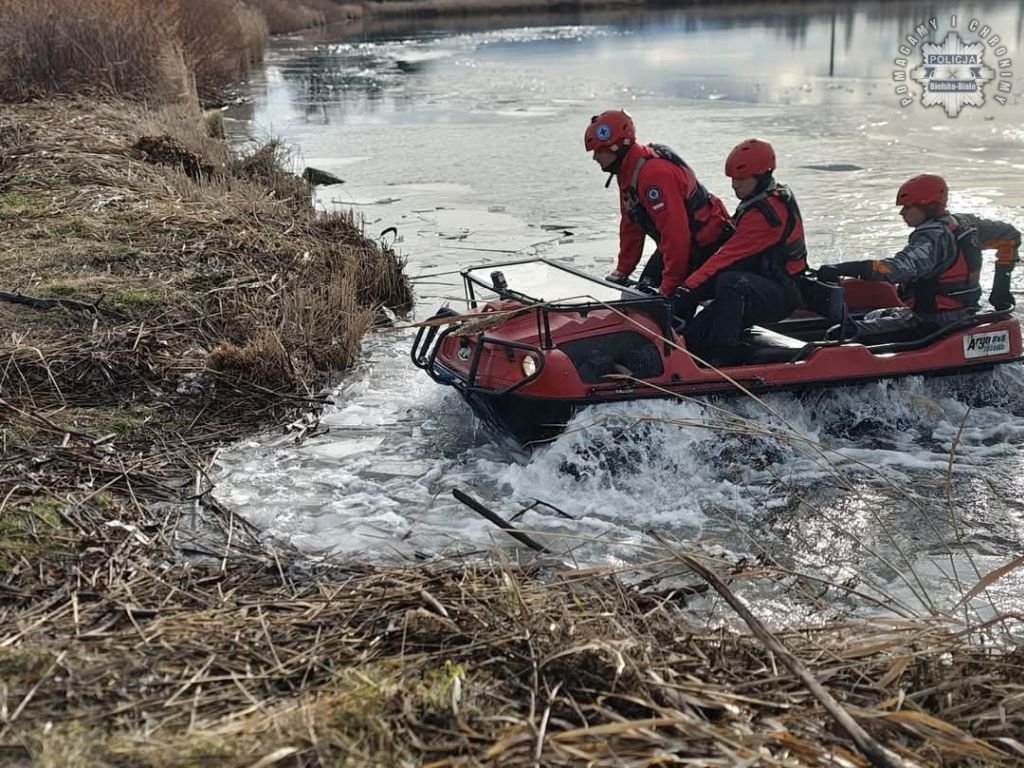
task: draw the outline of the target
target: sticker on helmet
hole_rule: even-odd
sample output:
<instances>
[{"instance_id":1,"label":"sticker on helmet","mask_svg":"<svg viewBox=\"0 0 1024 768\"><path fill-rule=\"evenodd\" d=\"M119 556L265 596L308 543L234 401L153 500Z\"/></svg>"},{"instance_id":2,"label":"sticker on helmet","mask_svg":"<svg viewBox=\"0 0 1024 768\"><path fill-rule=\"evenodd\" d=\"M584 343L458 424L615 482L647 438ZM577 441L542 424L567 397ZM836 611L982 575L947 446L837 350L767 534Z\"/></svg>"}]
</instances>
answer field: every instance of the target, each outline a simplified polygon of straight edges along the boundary
<instances>
[{"instance_id":1,"label":"sticker on helmet","mask_svg":"<svg viewBox=\"0 0 1024 768\"><path fill-rule=\"evenodd\" d=\"M595 130L595 134L598 139L602 141L606 141L611 138L612 132L611 127L605 123L600 123Z\"/></svg>"},{"instance_id":2,"label":"sticker on helmet","mask_svg":"<svg viewBox=\"0 0 1024 768\"><path fill-rule=\"evenodd\" d=\"M656 186L652 186L647 190L646 195L647 198L650 202L655 203L661 199L662 195L660 188Z\"/></svg>"}]
</instances>

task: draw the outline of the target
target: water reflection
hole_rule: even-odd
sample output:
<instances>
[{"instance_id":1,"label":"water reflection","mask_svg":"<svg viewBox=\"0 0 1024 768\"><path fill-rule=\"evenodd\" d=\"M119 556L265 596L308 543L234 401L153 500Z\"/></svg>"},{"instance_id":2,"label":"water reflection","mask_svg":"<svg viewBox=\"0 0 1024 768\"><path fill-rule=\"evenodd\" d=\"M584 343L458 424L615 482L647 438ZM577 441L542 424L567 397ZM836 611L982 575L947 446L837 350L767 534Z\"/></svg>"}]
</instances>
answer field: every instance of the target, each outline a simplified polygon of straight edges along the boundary
<instances>
[{"instance_id":1,"label":"water reflection","mask_svg":"<svg viewBox=\"0 0 1024 768\"><path fill-rule=\"evenodd\" d=\"M602 93L661 98L720 99L749 103L863 102L877 99L888 87L899 43L916 26L935 16L943 30L953 12L965 23L975 17L997 30L1005 43L1021 44L1024 10L1015 2L977 3L939 10L933 3L874 3L845 4L837 8L809 11L801 7L739 7L585 13L541 17L539 21L557 23L557 33L550 27L507 26L495 33L495 19L432 19L433 32L406 40L400 26L333 27L313 37L276 42L262 80L255 118L276 125L296 118L317 122L336 122L350 115L398 114L416 109L428 123L438 101L484 120L489 107L473 99L472 94L500 90L508 102L541 102ZM522 65L520 76L497 86L490 78L511 59ZM549 82L567 77L573 86L571 93L551 92ZM524 17L499 17L498 23L522 25ZM274 92L277 83L283 84L286 94Z\"/></svg>"}]
</instances>

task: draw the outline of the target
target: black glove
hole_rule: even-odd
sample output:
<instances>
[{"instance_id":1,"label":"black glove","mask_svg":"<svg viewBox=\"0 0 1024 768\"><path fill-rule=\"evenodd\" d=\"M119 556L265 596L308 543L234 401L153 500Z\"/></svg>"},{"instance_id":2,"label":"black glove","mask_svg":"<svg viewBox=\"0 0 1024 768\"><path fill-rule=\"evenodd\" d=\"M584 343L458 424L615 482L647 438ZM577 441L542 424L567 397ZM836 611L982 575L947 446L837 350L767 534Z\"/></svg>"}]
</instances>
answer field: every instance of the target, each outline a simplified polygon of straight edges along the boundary
<instances>
[{"instance_id":1,"label":"black glove","mask_svg":"<svg viewBox=\"0 0 1024 768\"><path fill-rule=\"evenodd\" d=\"M817 279L821 282L837 284L840 276L847 276L865 280L870 279L872 271L872 262L868 260L837 263L833 265L823 265L817 269Z\"/></svg>"},{"instance_id":2,"label":"black glove","mask_svg":"<svg viewBox=\"0 0 1024 768\"><path fill-rule=\"evenodd\" d=\"M604 281L624 286L630 285L628 276L621 273L614 269L611 273L604 277Z\"/></svg>"},{"instance_id":3,"label":"black glove","mask_svg":"<svg viewBox=\"0 0 1024 768\"><path fill-rule=\"evenodd\" d=\"M1015 306L1015 299L1010 289L1010 272L1013 267L999 266L996 267L992 290L988 299L990 304L998 311L1005 311L1011 309Z\"/></svg>"},{"instance_id":4,"label":"black glove","mask_svg":"<svg viewBox=\"0 0 1024 768\"><path fill-rule=\"evenodd\" d=\"M691 320L695 314L700 303L695 293L684 287L678 287L671 297L673 312L675 316L687 322Z\"/></svg>"},{"instance_id":5,"label":"black glove","mask_svg":"<svg viewBox=\"0 0 1024 768\"><path fill-rule=\"evenodd\" d=\"M833 284L837 284L840 279L840 275L835 266L831 265L823 265L817 269L816 277L819 282Z\"/></svg>"},{"instance_id":6,"label":"black glove","mask_svg":"<svg viewBox=\"0 0 1024 768\"><path fill-rule=\"evenodd\" d=\"M637 283L634 287L636 290L649 295L657 295L659 292L657 287L652 285L649 283L641 281Z\"/></svg>"}]
</instances>

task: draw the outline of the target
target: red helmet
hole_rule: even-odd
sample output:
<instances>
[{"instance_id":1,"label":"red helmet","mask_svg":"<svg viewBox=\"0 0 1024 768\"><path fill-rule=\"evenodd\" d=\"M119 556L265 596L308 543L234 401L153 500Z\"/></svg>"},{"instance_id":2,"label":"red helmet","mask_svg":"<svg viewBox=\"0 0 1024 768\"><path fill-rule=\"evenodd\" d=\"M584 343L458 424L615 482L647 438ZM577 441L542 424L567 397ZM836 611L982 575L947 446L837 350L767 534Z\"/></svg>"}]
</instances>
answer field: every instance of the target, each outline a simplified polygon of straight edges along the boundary
<instances>
[{"instance_id":1,"label":"red helmet","mask_svg":"<svg viewBox=\"0 0 1024 768\"><path fill-rule=\"evenodd\" d=\"M635 125L630 115L625 110L609 110L592 117L590 124L585 131L585 147L588 152L606 148L616 152L635 143L636 137Z\"/></svg>"},{"instance_id":2,"label":"red helmet","mask_svg":"<svg viewBox=\"0 0 1024 768\"><path fill-rule=\"evenodd\" d=\"M896 205L901 207L914 205L924 207L932 205L937 205L945 209L948 199L948 188L944 179L938 175L930 174L922 174L908 180L899 188L896 198Z\"/></svg>"},{"instance_id":3,"label":"red helmet","mask_svg":"<svg viewBox=\"0 0 1024 768\"><path fill-rule=\"evenodd\" d=\"M755 138L743 141L732 150L728 156L725 165L725 174L732 179L745 178L771 172L776 169L776 158L772 146L767 142Z\"/></svg>"}]
</instances>

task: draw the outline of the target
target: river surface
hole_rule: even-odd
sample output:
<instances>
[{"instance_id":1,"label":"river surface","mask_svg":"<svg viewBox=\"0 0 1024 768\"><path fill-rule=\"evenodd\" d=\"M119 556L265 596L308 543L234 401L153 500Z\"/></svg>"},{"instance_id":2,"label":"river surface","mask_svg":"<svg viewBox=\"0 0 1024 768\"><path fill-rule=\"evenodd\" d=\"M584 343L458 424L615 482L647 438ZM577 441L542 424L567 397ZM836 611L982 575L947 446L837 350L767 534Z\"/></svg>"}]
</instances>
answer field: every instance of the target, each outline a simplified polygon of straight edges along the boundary
<instances>
[{"instance_id":1,"label":"river surface","mask_svg":"<svg viewBox=\"0 0 1024 768\"><path fill-rule=\"evenodd\" d=\"M778 179L794 188L803 210L812 264L885 255L903 245L907 232L892 201L898 184L918 172L941 172L952 185L952 206L1024 224L1024 18L1019 2L945 6L853 2L815 12L804 8L699 10L485 21L433 22L432 27L388 32L333 30L278 40L247 87L249 101L227 112L233 139L280 137L299 150L298 162L336 173L346 184L319 189L319 203L356 209L372 236L393 225L416 286L415 320L463 299L459 267L542 254L603 274L612 266L617 240L617 196L581 145L590 114L622 106L632 111L642 141L666 142L685 157L712 192L735 202L721 166L730 148L749 135L769 139L779 155ZM1024 551L1024 373L1018 364L969 378L890 381L825 392L750 400L612 405L584 412L560 440L529 453L481 428L455 393L434 383L408 361L412 331L399 328L367 337L361 364L341 382L321 423L330 430L299 443L275 434L220 453L216 495L269 534L308 550L382 562L481 551L514 543L452 498L451 488L463 488L506 517L540 499L573 517L540 505L517 521L576 565L631 565L659 556L651 531L735 561L755 561L808 574L804 589L748 591L763 613L779 620L802 620L852 611L908 613L949 608L978 578ZM949 118L941 107L900 106L892 76L902 38L934 16L945 31L955 13L966 41L971 18L990 26L1010 50L1013 92L1004 106L992 101ZM977 618L1023 607L1024 569L1009 574L973 604ZM814 578L841 584L826 591Z\"/></svg>"}]
</instances>

